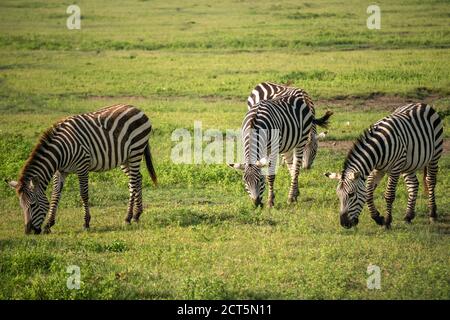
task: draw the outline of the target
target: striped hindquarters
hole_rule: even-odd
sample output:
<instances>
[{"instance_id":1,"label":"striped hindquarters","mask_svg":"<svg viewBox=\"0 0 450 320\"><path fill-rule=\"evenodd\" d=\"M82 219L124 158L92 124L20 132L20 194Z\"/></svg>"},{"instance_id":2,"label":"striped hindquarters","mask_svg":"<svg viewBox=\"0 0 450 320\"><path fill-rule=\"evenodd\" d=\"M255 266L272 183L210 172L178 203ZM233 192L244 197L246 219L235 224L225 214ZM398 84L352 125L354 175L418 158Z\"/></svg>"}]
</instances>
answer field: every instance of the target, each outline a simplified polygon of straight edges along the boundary
<instances>
[{"instance_id":1,"label":"striped hindquarters","mask_svg":"<svg viewBox=\"0 0 450 320\"><path fill-rule=\"evenodd\" d=\"M304 90L297 88L270 82L263 82L255 86L247 100L248 110L254 106L259 102L263 100L268 100L277 98L283 96L297 96L302 98L309 107L311 107L313 114L314 112L314 105L311 98L309 96Z\"/></svg>"},{"instance_id":2,"label":"striped hindquarters","mask_svg":"<svg viewBox=\"0 0 450 320\"><path fill-rule=\"evenodd\" d=\"M442 153L443 143L443 135L442 122L438 114L431 106L424 104L410 104L397 109L390 115L378 121L373 125L359 138L350 152L344 165L344 171L348 168L354 168L368 175L374 169L390 171L394 169L399 170L403 173L413 172L426 166L433 161L437 161Z\"/></svg>"},{"instance_id":3,"label":"striped hindquarters","mask_svg":"<svg viewBox=\"0 0 450 320\"><path fill-rule=\"evenodd\" d=\"M71 148L76 148L77 144L84 149L89 158L90 164L90 171L103 171L111 169L128 162L135 155L141 156L148 142L149 134L151 130L151 124L147 116L141 110L129 105L114 105L95 112L74 116L66 120L63 125L65 132L67 132L66 141Z\"/></svg>"},{"instance_id":4,"label":"striped hindquarters","mask_svg":"<svg viewBox=\"0 0 450 320\"><path fill-rule=\"evenodd\" d=\"M261 132L266 131L268 135L264 137L265 143L274 142L271 135L274 130L277 132L278 153L282 153L290 151L302 143L305 144L313 122L314 117L304 100L299 97L293 96L284 96L279 98L270 100L263 100L258 103L248 111L242 125L242 130L244 141L244 155L247 163L251 156L250 149L253 143L249 136L252 130ZM258 146L258 151L262 148L267 146ZM270 144L267 150L271 150Z\"/></svg>"}]
</instances>

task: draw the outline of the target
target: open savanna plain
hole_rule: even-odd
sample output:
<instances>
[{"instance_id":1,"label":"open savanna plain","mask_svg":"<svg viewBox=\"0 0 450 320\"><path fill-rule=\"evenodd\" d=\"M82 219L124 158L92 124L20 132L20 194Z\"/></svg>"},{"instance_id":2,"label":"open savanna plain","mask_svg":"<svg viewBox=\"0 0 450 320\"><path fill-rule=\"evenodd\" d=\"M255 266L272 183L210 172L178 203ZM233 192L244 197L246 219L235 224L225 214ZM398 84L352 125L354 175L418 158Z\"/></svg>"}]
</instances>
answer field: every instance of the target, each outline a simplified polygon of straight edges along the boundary
<instances>
[{"instance_id":1,"label":"open savanna plain","mask_svg":"<svg viewBox=\"0 0 450 320\"><path fill-rule=\"evenodd\" d=\"M335 191L336 183L323 176L324 171L340 171L348 149L364 128L406 102L431 102L443 116L450 112L450 3L446 1L381 1L381 30L370 30L366 28L367 1L203 1L76 1L81 10L81 30L68 30L66 25L68 1L1 1L0 6L0 221L0 299L450 299L450 155L449 151L450 117L444 118L445 152L440 162L437 190L438 222L430 224L426 216L427 202L420 186L416 218L410 226L402 222L408 193L402 180L398 187L391 231L376 226L364 208L357 229L345 230L339 225L339 204ZM130 103L144 110L154 124L150 142L159 183L155 188L143 166L145 209L139 224L124 225L128 198L127 179L120 170L90 174L91 230L82 231L83 215L76 175L67 178L52 234L24 236L24 222L17 196L2 180L16 178L41 133L59 119L118 103ZM318 116L331 109L334 113L327 136L321 144L313 169L299 173L300 195L297 205L286 204L289 179L285 166L278 170L275 208L254 209L245 191L240 174L223 164L174 164L171 159L172 131L183 127L193 133L194 121L201 121L202 130L212 129L225 136L226 131L239 129L246 110L246 98L254 86L261 81L289 82L308 91L315 101ZM79 265L81 272L80 290L69 290L66 285L68 265ZM381 289L367 289L368 265L381 267ZM383 210L385 179L376 193L376 204Z\"/></svg>"}]
</instances>

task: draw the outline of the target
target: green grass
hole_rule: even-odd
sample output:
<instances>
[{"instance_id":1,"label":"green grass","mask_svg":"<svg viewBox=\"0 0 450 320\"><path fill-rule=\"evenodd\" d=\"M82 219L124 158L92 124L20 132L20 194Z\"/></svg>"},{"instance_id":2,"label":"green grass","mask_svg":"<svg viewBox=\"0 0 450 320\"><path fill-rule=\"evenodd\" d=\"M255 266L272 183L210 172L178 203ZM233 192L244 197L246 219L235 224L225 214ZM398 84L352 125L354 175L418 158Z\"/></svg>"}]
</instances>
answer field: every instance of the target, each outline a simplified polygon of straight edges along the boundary
<instances>
[{"instance_id":1,"label":"green grass","mask_svg":"<svg viewBox=\"0 0 450 320\"><path fill-rule=\"evenodd\" d=\"M146 112L155 127L150 139L160 185L153 188L147 173L143 171L145 209L140 223L127 226L123 223L128 199L127 180L120 170L90 174L91 231L82 231L83 217L76 176L68 176L52 235L24 236L23 219L15 193L4 184L0 184L0 299L360 299L450 299L450 201L447 195L450 184L450 156L447 152L441 160L437 191L439 222L431 225L426 218L426 199L421 193L416 207L418 215L411 226L402 223L407 194L403 181L398 188L392 231L377 227L364 208L357 230L343 230L339 224L336 184L323 176L324 171L340 171L346 151L321 148L312 170L301 173L299 203L291 206L286 204L289 179L284 167L276 178L276 206L272 209L254 209L244 190L240 175L223 164L175 165L170 159L173 129L186 128L192 132L195 121L202 121L203 129L227 130L239 128L246 109L246 97L256 83L267 80L293 83L307 90L315 99L319 116L329 108L334 114L327 139L338 142L353 140L368 126L398 106L409 101L427 101L446 114L450 109L450 34L448 28L449 3L445 1L400 1L381 3L382 29L374 32L366 28L366 5L359 2L312 1L308 2L288 1L278 4L268 1L183 2L145 1L78 1L82 14L82 29L70 31L65 28L67 1L1 1L0 9L0 179L15 179L41 132L60 118L117 103L132 103ZM371 263L381 267L381 290L366 289L367 268ZM68 290L66 268L77 264L81 271L81 290ZM376 203L382 210L385 181L376 194ZM444 121L444 136L450 138L448 116Z\"/></svg>"}]
</instances>

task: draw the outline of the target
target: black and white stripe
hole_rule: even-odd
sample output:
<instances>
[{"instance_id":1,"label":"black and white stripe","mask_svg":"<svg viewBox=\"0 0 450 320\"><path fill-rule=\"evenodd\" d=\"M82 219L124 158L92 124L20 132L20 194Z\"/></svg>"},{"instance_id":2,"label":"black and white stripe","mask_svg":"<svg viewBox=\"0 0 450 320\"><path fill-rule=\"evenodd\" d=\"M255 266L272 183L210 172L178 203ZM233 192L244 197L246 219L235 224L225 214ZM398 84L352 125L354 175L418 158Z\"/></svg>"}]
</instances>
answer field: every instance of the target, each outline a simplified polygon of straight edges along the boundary
<instances>
[{"instance_id":1,"label":"black and white stripe","mask_svg":"<svg viewBox=\"0 0 450 320\"><path fill-rule=\"evenodd\" d=\"M408 191L408 202L405 219L409 223L415 216L415 203L417 198L418 182L416 171L423 169L424 173L425 188L428 194L429 215L431 220L436 219L435 187L438 162L443 150L443 127L441 118L435 110L429 105L420 103L407 105L397 109L390 115L380 120L370 127L357 141L347 156L342 174L333 176L340 179L337 190L341 203L341 224L345 227L350 227L358 224L358 217L366 200L372 218L379 224L389 228L392 220L392 207L395 197L396 188L400 175L403 175ZM385 192L386 206L386 217L382 217L374 205L373 194L380 180L386 173L389 175L387 188Z\"/></svg>"},{"instance_id":2,"label":"black and white stripe","mask_svg":"<svg viewBox=\"0 0 450 320\"><path fill-rule=\"evenodd\" d=\"M268 207L274 206L274 191L273 187L275 178L274 170L279 153L283 155L291 153L293 157L286 157L287 163L291 176L291 183L288 200L290 202L296 201L298 196L298 176L304 150L312 124L326 126L331 115L327 113L322 119L315 119L314 115L306 101L301 96L291 95L286 95L270 100L261 100L253 107L248 110L242 125L242 136L244 152L244 164L230 164L231 167L245 171L243 177L246 189L255 205L262 205L262 195L265 188L264 178L261 167L268 166L267 182L269 187L268 198Z\"/></svg>"},{"instance_id":3,"label":"black and white stripe","mask_svg":"<svg viewBox=\"0 0 450 320\"><path fill-rule=\"evenodd\" d=\"M247 100L248 109L250 109L256 105L260 101L274 99L283 96L296 96L301 98L311 110L312 114L315 115L315 109L313 101L307 93L302 89L285 85L273 83L274 82L263 82L255 86ZM316 156L318 147L318 138L316 126L313 122L308 136L308 140L304 150L302 165L304 169L310 169ZM293 154L289 153L285 156L288 158L292 158Z\"/></svg>"},{"instance_id":4,"label":"black and white stripe","mask_svg":"<svg viewBox=\"0 0 450 320\"><path fill-rule=\"evenodd\" d=\"M46 214L50 213L44 230L48 232L54 224L57 207L66 176L71 173L77 173L79 180L80 193L85 215L84 227L89 229L90 215L88 200L88 172L93 171L106 171L120 166L129 179L129 188L130 196L126 221L130 222L132 218L138 221L142 211L142 177L140 173L140 163L144 155L151 179L156 183L156 175L153 167L148 140L152 127L149 119L141 110L129 105L114 105L95 112L72 116L56 124L43 135L23 168L19 182L10 183L18 192L22 208L25 214L26 233L33 231L39 233ZM45 191L52 177L54 185L50 205L45 195Z\"/></svg>"}]
</instances>

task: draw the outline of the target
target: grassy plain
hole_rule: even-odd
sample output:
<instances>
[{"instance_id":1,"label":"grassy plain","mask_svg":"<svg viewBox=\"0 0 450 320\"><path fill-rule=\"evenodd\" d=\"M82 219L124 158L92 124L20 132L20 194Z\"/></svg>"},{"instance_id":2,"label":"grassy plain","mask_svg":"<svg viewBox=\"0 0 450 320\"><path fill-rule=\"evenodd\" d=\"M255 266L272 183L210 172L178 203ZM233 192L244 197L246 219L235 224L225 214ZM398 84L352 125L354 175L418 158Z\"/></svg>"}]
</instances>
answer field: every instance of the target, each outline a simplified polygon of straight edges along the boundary
<instances>
[{"instance_id":1,"label":"grassy plain","mask_svg":"<svg viewBox=\"0 0 450 320\"><path fill-rule=\"evenodd\" d=\"M395 1L381 4L381 30L367 30L367 3L359 1L281 1L190 1L77 1L82 13L81 30L67 30L66 25L68 1L21 1L0 1L0 178L15 179L40 133L60 118L117 103L131 103L146 111L155 128L150 140L160 185L154 189L145 171L144 211L140 224L127 226L123 223L128 197L126 177L118 170L90 175L92 219L90 232L82 231L82 213L76 176L69 176L62 197L55 227L51 235L27 236L23 235L23 219L14 191L0 184L0 299L7 299L119 299L365 299L450 299L450 201L448 197L450 160L448 152L441 160L437 198L440 221L430 226L426 217L426 199L422 194L417 204L417 216L412 225L402 223L407 194L402 181L398 188L392 231L376 227L365 208L357 230L343 230L338 223L338 205L334 182L323 177L323 172L340 170L346 153L341 147L321 148L313 168L300 174L301 193L297 205L287 206L288 173L283 167L276 181L276 207L254 210L244 190L240 175L223 164L174 165L170 159L172 130L183 128L193 131L194 121L201 121L203 129L238 129L246 109L246 98L253 86L261 81L292 82L308 91L315 100L319 116L329 108L335 112L327 139L340 144L354 139L370 124L407 101L425 101L434 104L440 112L450 113L450 32L448 25L450 6L448 1ZM367 290L367 268L371 263L381 267L381 290ZM68 265L81 266L81 290L67 290ZM377 193L377 205L383 209L382 185ZM446 117L444 135L449 138L450 119Z\"/></svg>"}]
</instances>

